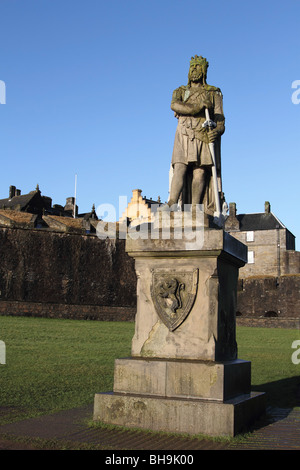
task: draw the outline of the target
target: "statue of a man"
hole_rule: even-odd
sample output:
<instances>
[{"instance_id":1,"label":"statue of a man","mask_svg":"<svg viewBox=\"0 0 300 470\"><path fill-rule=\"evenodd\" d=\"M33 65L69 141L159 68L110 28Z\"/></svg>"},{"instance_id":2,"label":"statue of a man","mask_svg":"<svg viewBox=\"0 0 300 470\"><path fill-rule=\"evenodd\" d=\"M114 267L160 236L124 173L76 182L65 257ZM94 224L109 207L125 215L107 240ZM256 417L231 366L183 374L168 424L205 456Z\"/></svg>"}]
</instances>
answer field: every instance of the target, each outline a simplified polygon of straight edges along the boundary
<instances>
[{"instance_id":1,"label":"statue of a man","mask_svg":"<svg viewBox=\"0 0 300 470\"><path fill-rule=\"evenodd\" d=\"M223 101L220 89L206 84L207 69L209 64L205 58L196 55L191 58L187 86L181 86L173 92L171 107L178 119L178 125L176 130L172 160L172 168L173 174L170 186L170 194L168 204L169 208L178 202L182 204L204 204L204 211L213 215L215 208L214 193L212 179L212 157L208 143L214 143L219 195L221 205L223 201L221 182L220 138L225 130L225 118L223 112ZM216 127L212 129L202 126L206 120L205 107L209 110L210 119L215 122Z\"/></svg>"}]
</instances>

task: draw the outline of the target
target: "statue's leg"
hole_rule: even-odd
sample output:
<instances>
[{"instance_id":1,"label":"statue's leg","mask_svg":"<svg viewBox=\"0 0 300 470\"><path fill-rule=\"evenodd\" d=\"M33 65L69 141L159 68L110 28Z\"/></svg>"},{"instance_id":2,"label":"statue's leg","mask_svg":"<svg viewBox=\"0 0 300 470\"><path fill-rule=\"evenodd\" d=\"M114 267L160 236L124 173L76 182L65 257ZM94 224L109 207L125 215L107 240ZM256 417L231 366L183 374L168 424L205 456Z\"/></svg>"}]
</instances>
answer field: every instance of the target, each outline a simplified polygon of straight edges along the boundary
<instances>
[{"instance_id":1,"label":"statue's leg","mask_svg":"<svg viewBox=\"0 0 300 470\"><path fill-rule=\"evenodd\" d=\"M168 204L170 206L177 203L184 184L184 179L187 169L187 165L186 165L182 163L175 163L174 166L174 171L171 186L170 194L170 198Z\"/></svg>"},{"instance_id":2,"label":"statue's leg","mask_svg":"<svg viewBox=\"0 0 300 470\"><path fill-rule=\"evenodd\" d=\"M193 169L192 190L192 205L199 204L200 204L205 186L206 178L206 173L204 169L199 167Z\"/></svg>"}]
</instances>

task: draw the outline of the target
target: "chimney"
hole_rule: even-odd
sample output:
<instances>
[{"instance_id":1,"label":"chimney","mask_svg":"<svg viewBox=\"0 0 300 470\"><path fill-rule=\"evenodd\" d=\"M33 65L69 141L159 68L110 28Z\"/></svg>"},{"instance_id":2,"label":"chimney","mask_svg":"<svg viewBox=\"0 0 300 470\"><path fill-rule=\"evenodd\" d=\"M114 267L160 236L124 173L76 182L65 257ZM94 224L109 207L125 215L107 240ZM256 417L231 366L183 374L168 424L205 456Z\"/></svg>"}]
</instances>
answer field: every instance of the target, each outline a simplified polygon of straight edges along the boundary
<instances>
[{"instance_id":1,"label":"chimney","mask_svg":"<svg viewBox=\"0 0 300 470\"><path fill-rule=\"evenodd\" d=\"M265 204L265 213L270 213L271 211L271 207L270 202L266 201Z\"/></svg>"},{"instance_id":2,"label":"chimney","mask_svg":"<svg viewBox=\"0 0 300 470\"><path fill-rule=\"evenodd\" d=\"M142 190L140 189L136 189L132 191L133 195L133 199L134 201L138 201L140 196L141 196Z\"/></svg>"},{"instance_id":3,"label":"chimney","mask_svg":"<svg viewBox=\"0 0 300 470\"><path fill-rule=\"evenodd\" d=\"M12 199L16 194L16 187L12 185L9 188L9 199Z\"/></svg>"},{"instance_id":4,"label":"chimney","mask_svg":"<svg viewBox=\"0 0 300 470\"><path fill-rule=\"evenodd\" d=\"M226 220L225 223L225 230L230 232L232 229L232 231L236 231L239 230L240 226L239 221L236 215L237 213L236 207L236 203L229 203L229 215Z\"/></svg>"},{"instance_id":5,"label":"chimney","mask_svg":"<svg viewBox=\"0 0 300 470\"><path fill-rule=\"evenodd\" d=\"M229 216L232 217L236 217L236 203L229 203Z\"/></svg>"},{"instance_id":6,"label":"chimney","mask_svg":"<svg viewBox=\"0 0 300 470\"><path fill-rule=\"evenodd\" d=\"M74 211L75 197L69 197L67 198L66 199L66 205L64 206L64 210L67 212L73 213ZM75 215L78 215L78 207L79 206L75 205Z\"/></svg>"}]
</instances>

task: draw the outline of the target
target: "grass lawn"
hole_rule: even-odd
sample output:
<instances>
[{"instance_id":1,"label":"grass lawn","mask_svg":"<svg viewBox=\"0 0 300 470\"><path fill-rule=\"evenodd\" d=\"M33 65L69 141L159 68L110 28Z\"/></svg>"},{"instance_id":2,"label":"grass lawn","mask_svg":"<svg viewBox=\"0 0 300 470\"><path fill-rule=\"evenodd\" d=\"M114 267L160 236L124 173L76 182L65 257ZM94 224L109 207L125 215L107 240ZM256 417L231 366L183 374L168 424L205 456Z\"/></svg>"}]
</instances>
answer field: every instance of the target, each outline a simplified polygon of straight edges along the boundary
<instances>
[{"instance_id":1,"label":"grass lawn","mask_svg":"<svg viewBox=\"0 0 300 470\"><path fill-rule=\"evenodd\" d=\"M94 393L113 390L113 370L115 358L130 356L131 342L134 331L134 324L130 322L107 322L17 317L0 317L0 340L4 341L6 346L6 365L0 365L0 407L17 407L17 413L14 418L33 416L86 405L93 403ZM290 330L238 327L237 332L239 358L252 361L252 390L268 392L268 404L281 407L290 407L299 406L299 395L297 402L296 393L300 383L300 366L292 363L291 356L294 351L291 347L292 341L300 339L299 330ZM0 425L5 422L0 417Z\"/></svg>"},{"instance_id":2,"label":"grass lawn","mask_svg":"<svg viewBox=\"0 0 300 470\"><path fill-rule=\"evenodd\" d=\"M17 317L0 317L0 339L6 343L6 365L0 365L0 406L18 407L24 416L32 416L85 405L93 402L95 393L112 390L113 378L114 358L130 356L131 342L134 331L134 324L129 322L107 322Z\"/></svg>"},{"instance_id":3,"label":"grass lawn","mask_svg":"<svg viewBox=\"0 0 300 470\"><path fill-rule=\"evenodd\" d=\"M291 357L295 350L291 348L293 342L300 339L300 330L274 328L237 327L238 358L251 361L252 380L251 378L252 389L256 391L263 391L267 393L267 405L286 408L300 406L300 364L294 364Z\"/></svg>"}]
</instances>

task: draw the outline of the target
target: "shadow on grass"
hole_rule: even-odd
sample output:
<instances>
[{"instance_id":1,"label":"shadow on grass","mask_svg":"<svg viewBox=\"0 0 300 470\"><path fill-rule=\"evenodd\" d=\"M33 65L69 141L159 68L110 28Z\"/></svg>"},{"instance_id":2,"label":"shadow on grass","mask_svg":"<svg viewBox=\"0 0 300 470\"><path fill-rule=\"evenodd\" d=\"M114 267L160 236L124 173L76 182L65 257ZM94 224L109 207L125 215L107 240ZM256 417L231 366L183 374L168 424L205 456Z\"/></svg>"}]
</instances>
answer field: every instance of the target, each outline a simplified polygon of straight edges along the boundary
<instances>
[{"instance_id":1,"label":"shadow on grass","mask_svg":"<svg viewBox=\"0 0 300 470\"><path fill-rule=\"evenodd\" d=\"M252 390L259 392L266 392L266 403L268 407L283 408L292 408L300 406L300 375L296 376L258 385L252 385Z\"/></svg>"}]
</instances>

